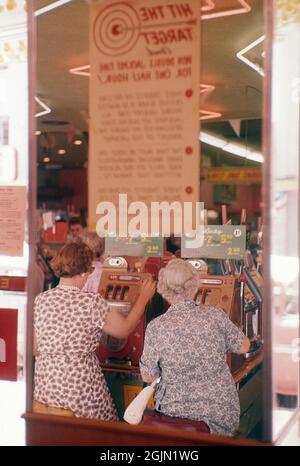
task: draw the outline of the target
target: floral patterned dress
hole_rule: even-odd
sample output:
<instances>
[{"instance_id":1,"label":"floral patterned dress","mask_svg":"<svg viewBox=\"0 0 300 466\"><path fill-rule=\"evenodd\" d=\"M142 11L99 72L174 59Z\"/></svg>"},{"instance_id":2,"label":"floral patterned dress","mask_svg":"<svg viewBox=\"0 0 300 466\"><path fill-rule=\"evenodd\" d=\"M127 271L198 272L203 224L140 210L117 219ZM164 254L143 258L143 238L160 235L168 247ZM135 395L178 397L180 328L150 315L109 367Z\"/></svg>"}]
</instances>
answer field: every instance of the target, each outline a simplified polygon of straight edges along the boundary
<instances>
[{"instance_id":1,"label":"floral patterned dress","mask_svg":"<svg viewBox=\"0 0 300 466\"><path fill-rule=\"evenodd\" d=\"M244 336L241 330L231 322L227 315L222 310L206 305L198 305L192 301L184 301L171 306L164 315L158 317L149 323L146 330L143 354L140 363L140 368L145 375L156 377L161 376L161 380L158 386L155 397L155 409L165 415L202 421L209 425L211 433L232 435L239 426L240 408L238 394L226 360L226 352L238 352L242 345Z\"/></svg>"},{"instance_id":2,"label":"floral patterned dress","mask_svg":"<svg viewBox=\"0 0 300 466\"><path fill-rule=\"evenodd\" d=\"M117 414L95 351L102 333L102 329L108 310L107 302L99 295L83 292L77 287L60 285L55 288L40 294L35 298L34 315L34 324L36 343L36 354L34 384L34 399L49 406L72 410L76 417L81 417L105 420L117 420Z\"/></svg>"}]
</instances>

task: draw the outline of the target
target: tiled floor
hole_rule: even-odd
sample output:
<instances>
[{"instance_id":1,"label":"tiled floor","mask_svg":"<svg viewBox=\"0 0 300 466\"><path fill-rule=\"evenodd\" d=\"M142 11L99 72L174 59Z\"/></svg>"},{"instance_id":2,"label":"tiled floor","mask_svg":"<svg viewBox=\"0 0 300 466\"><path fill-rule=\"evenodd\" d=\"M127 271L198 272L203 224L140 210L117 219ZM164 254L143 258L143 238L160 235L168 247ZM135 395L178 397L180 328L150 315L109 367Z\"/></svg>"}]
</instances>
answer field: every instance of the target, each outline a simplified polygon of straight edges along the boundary
<instances>
[{"instance_id":1,"label":"tiled floor","mask_svg":"<svg viewBox=\"0 0 300 466\"><path fill-rule=\"evenodd\" d=\"M25 382L10 382L0 381L0 446L21 446L25 445L25 423L20 417L25 411Z\"/></svg>"}]
</instances>

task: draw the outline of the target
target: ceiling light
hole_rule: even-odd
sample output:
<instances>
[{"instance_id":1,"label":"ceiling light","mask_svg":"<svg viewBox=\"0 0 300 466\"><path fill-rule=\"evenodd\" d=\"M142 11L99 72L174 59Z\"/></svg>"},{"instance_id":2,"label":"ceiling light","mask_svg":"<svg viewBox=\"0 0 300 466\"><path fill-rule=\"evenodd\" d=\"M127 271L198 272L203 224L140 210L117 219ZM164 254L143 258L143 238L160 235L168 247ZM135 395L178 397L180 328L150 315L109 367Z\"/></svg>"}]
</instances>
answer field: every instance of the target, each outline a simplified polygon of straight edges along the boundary
<instances>
[{"instance_id":1,"label":"ceiling light","mask_svg":"<svg viewBox=\"0 0 300 466\"><path fill-rule=\"evenodd\" d=\"M225 151L238 156L241 157L245 158L249 160L261 163L263 163L264 159L263 155L261 153L252 151L248 148L239 144L233 143L228 143L223 147L221 148Z\"/></svg>"},{"instance_id":2,"label":"ceiling light","mask_svg":"<svg viewBox=\"0 0 300 466\"><path fill-rule=\"evenodd\" d=\"M200 112L200 118L199 118L201 121L221 117L223 113L211 111L205 109L201 109ZM200 95L202 94L204 100L212 91L216 90L214 85L206 84L200 84Z\"/></svg>"},{"instance_id":3,"label":"ceiling light","mask_svg":"<svg viewBox=\"0 0 300 466\"><path fill-rule=\"evenodd\" d=\"M44 157L43 160L44 163L46 163L50 162L50 158L48 157Z\"/></svg>"},{"instance_id":4,"label":"ceiling light","mask_svg":"<svg viewBox=\"0 0 300 466\"><path fill-rule=\"evenodd\" d=\"M215 87L214 85L204 84L200 84L200 94L209 93L213 91L214 89L215 91Z\"/></svg>"},{"instance_id":5,"label":"ceiling light","mask_svg":"<svg viewBox=\"0 0 300 466\"><path fill-rule=\"evenodd\" d=\"M226 140L213 135L205 132L201 132L200 134L200 138L201 142L203 142L209 145L211 145L215 147L221 148L225 146L227 142Z\"/></svg>"},{"instance_id":6,"label":"ceiling light","mask_svg":"<svg viewBox=\"0 0 300 466\"><path fill-rule=\"evenodd\" d=\"M37 130L36 132L35 130L35 135L38 135L36 136L41 135L41 131Z\"/></svg>"},{"instance_id":7,"label":"ceiling light","mask_svg":"<svg viewBox=\"0 0 300 466\"><path fill-rule=\"evenodd\" d=\"M81 145L82 144L82 140L78 139L76 139L73 141L74 145Z\"/></svg>"},{"instance_id":8,"label":"ceiling light","mask_svg":"<svg viewBox=\"0 0 300 466\"><path fill-rule=\"evenodd\" d=\"M215 5L213 1L211 0L204 0L206 4L201 7L201 11L209 11L215 8Z\"/></svg>"},{"instance_id":9,"label":"ceiling light","mask_svg":"<svg viewBox=\"0 0 300 466\"><path fill-rule=\"evenodd\" d=\"M264 157L262 153L249 150L245 145L240 144L231 142L223 138L205 132L201 132L199 138L202 142L212 146L217 147L227 152L248 160L254 161L260 163L264 163Z\"/></svg>"},{"instance_id":10,"label":"ceiling light","mask_svg":"<svg viewBox=\"0 0 300 466\"><path fill-rule=\"evenodd\" d=\"M36 118L47 114L51 112L51 111L50 107L49 107L36 96L35 95L35 100L44 110L35 114L35 116Z\"/></svg>"},{"instance_id":11,"label":"ceiling light","mask_svg":"<svg viewBox=\"0 0 300 466\"><path fill-rule=\"evenodd\" d=\"M84 76L90 76L90 65L84 65L75 68L69 69L69 72L72 74Z\"/></svg>"},{"instance_id":12,"label":"ceiling light","mask_svg":"<svg viewBox=\"0 0 300 466\"><path fill-rule=\"evenodd\" d=\"M247 152L247 150L245 146L238 146L237 144L233 143L226 143L222 148L223 150L235 155L242 156L240 157L245 157Z\"/></svg>"},{"instance_id":13,"label":"ceiling light","mask_svg":"<svg viewBox=\"0 0 300 466\"><path fill-rule=\"evenodd\" d=\"M241 6L234 9L225 10L213 13L208 13L200 16L202 20L218 18L228 16L242 14L247 13L251 11L251 6L244 0L237 0L237 3ZM212 8L209 9L212 10Z\"/></svg>"},{"instance_id":14,"label":"ceiling light","mask_svg":"<svg viewBox=\"0 0 300 466\"><path fill-rule=\"evenodd\" d=\"M253 69L257 72L262 76L264 76L264 72L262 67L259 65L251 61L244 56L248 51L254 48L262 42L264 41L265 37L265 35L259 37L259 38L252 42L246 47L241 50L236 54L237 58L244 62L247 65Z\"/></svg>"},{"instance_id":15,"label":"ceiling light","mask_svg":"<svg viewBox=\"0 0 300 466\"><path fill-rule=\"evenodd\" d=\"M64 155L66 152L66 150L64 149L60 149L56 152L60 155Z\"/></svg>"},{"instance_id":16,"label":"ceiling light","mask_svg":"<svg viewBox=\"0 0 300 466\"><path fill-rule=\"evenodd\" d=\"M38 16L48 12L56 8L64 5L67 3L71 2L73 0L58 0L54 2L53 2L46 6L37 10L34 12L34 16Z\"/></svg>"},{"instance_id":17,"label":"ceiling light","mask_svg":"<svg viewBox=\"0 0 300 466\"><path fill-rule=\"evenodd\" d=\"M200 110L200 118L199 118L201 121L219 117L222 116L222 113L216 112L205 110Z\"/></svg>"}]
</instances>

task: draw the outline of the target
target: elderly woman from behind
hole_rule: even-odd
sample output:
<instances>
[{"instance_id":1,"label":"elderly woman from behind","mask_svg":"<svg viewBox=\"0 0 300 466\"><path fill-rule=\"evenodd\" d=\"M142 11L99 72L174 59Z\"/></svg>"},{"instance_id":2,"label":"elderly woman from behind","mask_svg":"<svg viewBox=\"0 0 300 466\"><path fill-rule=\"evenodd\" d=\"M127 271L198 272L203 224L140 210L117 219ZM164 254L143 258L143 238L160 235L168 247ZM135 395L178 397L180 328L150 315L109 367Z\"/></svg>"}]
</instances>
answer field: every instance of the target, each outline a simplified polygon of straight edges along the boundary
<instances>
[{"instance_id":1,"label":"elderly woman from behind","mask_svg":"<svg viewBox=\"0 0 300 466\"><path fill-rule=\"evenodd\" d=\"M226 360L226 352L242 354L248 351L250 342L238 327L233 324L223 310L206 305L196 304L194 300L198 287L197 273L191 264L181 259L173 259L165 268L160 270L157 290L171 305L165 314L158 317L149 323L146 330L143 354L140 363L141 374L144 381L149 383L161 376L155 397L155 415L158 419L166 416L203 422L211 433L231 435L238 429L240 410L238 394Z\"/></svg>"},{"instance_id":2,"label":"elderly woman from behind","mask_svg":"<svg viewBox=\"0 0 300 466\"><path fill-rule=\"evenodd\" d=\"M93 253L89 247L82 243L68 243L60 250L52 261L51 266L60 280L57 287L40 294L35 298L34 314L35 348L34 402L33 409L40 412L48 412L48 408L61 410L60 414L105 420L117 420L116 411L95 352L99 341L103 332L119 339L125 338L133 331L144 311L146 304L155 292L155 284L150 280L145 280L141 287L140 295L127 316L123 316L115 310L109 310L107 302L98 294L81 292L92 269Z\"/></svg>"}]
</instances>

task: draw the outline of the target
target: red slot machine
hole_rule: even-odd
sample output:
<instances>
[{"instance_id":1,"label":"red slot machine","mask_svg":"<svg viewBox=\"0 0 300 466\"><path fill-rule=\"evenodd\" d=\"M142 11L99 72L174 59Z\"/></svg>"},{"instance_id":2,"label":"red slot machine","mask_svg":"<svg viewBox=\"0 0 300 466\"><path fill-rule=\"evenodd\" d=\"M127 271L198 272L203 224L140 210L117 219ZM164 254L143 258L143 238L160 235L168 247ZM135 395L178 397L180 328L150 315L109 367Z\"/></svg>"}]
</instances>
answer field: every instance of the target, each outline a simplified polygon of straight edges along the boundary
<instances>
[{"instance_id":1,"label":"red slot machine","mask_svg":"<svg viewBox=\"0 0 300 466\"><path fill-rule=\"evenodd\" d=\"M127 272L127 263L125 259L120 257L112 257L105 261L100 283L99 288L99 292L103 298L107 301L110 308L117 309L120 313L125 314L129 313L139 294L142 280L151 277L151 273L135 272ZM98 356L102 364L111 364L126 363L133 366L138 366L143 349L145 328L146 326L146 315L144 314L133 332L125 339L118 339L104 334L97 351Z\"/></svg>"},{"instance_id":2,"label":"red slot machine","mask_svg":"<svg viewBox=\"0 0 300 466\"><path fill-rule=\"evenodd\" d=\"M99 292L108 303L111 308L116 309L120 312L125 314L129 313L139 294L140 286L143 279L150 278L158 279L159 270L163 267L165 267L170 260L174 258L173 254L166 252L163 257L148 257L145 262L137 261L135 265L135 269L140 271L136 272L128 271L128 265L126 260L121 257L113 257L109 258L105 261L99 288ZM102 364L109 364L126 363L133 366L138 366L141 355L143 350L145 330L148 322L162 313L167 309L168 305L157 292L148 304L145 312L134 331L128 338L120 340L105 334L102 338L97 353Z\"/></svg>"}]
</instances>

